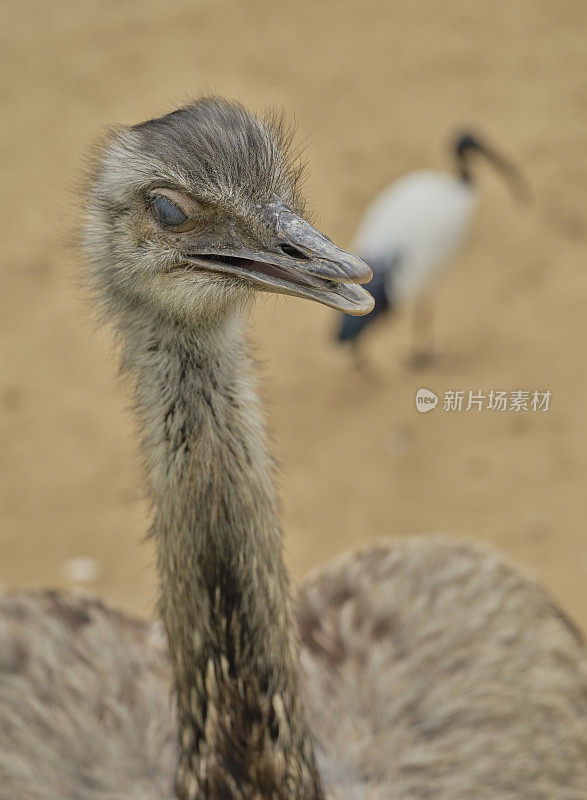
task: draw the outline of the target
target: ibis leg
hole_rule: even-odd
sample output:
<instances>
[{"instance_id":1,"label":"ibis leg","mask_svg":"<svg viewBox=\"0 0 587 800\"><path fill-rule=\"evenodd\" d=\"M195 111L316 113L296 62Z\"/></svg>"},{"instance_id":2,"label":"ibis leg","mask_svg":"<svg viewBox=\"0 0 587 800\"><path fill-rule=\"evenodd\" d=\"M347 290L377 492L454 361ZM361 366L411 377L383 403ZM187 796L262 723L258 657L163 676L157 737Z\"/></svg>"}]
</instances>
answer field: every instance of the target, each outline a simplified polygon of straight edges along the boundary
<instances>
[{"instance_id":1,"label":"ibis leg","mask_svg":"<svg viewBox=\"0 0 587 800\"><path fill-rule=\"evenodd\" d=\"M432 303L428 298L417 301L413 311L412 323L410 364L416 368L423 368L430 365L435 359L435 350L433 342L433 312Z\"/></svg>"}]
</instances>

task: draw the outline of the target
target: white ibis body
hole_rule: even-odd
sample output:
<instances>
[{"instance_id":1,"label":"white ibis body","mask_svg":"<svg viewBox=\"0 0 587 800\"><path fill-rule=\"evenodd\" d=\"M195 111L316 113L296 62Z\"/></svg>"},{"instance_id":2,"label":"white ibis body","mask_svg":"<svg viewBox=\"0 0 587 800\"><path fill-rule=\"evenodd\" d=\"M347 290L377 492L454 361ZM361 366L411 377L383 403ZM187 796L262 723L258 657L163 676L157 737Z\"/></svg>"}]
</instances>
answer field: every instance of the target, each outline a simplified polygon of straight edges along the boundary
<instances>
[{"instance_id":1,"label":"white ibis body","mask_svg":"<svg viewBox=\"0 0 587 800\"><path fill-rule=\"evenodd\" d=\"M452 261L465 242L477 204L477 189L470 170L470 157L473 152L481 153L521 188L521 178L509 163L474 136L468 134L458 138L454 148L458 170L453 174L437 170L422 170L405 175L386 188L371 202L359 224L352 247L373 269L373 279L366 286L376 300L372 313L362 317L343 316L338 334L339 341L355 343L375 319L392 310L414 302L421 308L433 289L437 278ZM429 354L414 351L416 361Z\"/></svg>"}]
</instances>

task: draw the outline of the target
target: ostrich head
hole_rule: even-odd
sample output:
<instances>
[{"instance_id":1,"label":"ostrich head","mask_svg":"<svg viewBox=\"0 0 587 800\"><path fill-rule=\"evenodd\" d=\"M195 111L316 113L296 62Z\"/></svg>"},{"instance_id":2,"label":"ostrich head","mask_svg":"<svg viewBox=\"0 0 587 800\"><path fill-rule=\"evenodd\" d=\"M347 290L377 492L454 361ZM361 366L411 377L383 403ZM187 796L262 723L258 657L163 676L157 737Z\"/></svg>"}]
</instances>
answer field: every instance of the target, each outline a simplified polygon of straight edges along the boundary
<instances>
[{"instance_id":1,"label":"ostrich head","mask_svg":"<svg viewBox=\"0 0 587 800\"><path fill-rule=\"evenodd\" d=\"M210 97L148 122L112 132L98 154L90 191L85 241L94 287L109 310L121 313L128 309L150 309L159 316L190 324L211 320L245 304L258 290L306 297L351 314L367 313L373 304L370 295L358 285L370 279L371 271L359 258L340 249L305 220L298 187L300 171L289 156L290 136L279 121L254 117L239 105Z\"/></svg>"}]
</instances>

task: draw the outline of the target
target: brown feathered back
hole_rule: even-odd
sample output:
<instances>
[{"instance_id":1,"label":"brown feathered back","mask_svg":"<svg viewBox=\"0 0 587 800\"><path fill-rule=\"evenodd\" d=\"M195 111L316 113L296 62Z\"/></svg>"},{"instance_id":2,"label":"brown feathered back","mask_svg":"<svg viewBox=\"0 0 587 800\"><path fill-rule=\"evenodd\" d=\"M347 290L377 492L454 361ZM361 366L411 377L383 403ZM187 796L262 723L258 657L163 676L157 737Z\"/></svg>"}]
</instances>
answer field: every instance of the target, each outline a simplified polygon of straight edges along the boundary
<instances>
[{"instance_id":1,"label":"brown feathered back","mask_svg":"<svg viewBox=\"0 0 587 800\"><path fill-rule=\"evenodd\" d=\"M384 800L572 800L587 798L587 664L581 635L541 586L488 547L438 537L423 537L381 544L340 558L308 578L298 595L299 617L303 643L302 670L310 725L318 739L317 759L329 798Z\"/></svg>"},{"instance_id":2,"label":"brown feathered back","mask_svg":"<svg viewBox=\"0 0 587 800\"><path fill-rule=\"evenodd\" d=\"M171 673L164 635L160 627L129 618L96 600L50 591L35 593L10 593L0 598L0 799L9 800L172 800L177 743Z\"/></svg>"},{"instance_id":3,"label":"brown feathered back","mask_svg":"<svg viewBox=\"0 0 587 800\"><path fill-rule=\"evenodd\" d=\"M489 548L443 538L428 537L384 543L341 557L309 577L298 593L298 618L303 643L301 669L306 711L315 740L320 769L329 800L584 800L587 796L587 671L581 635L540 586ZM6 595L0 601L0 800L139 800L171 798L176 752L170 669L159 626L133 621L93 600L48 592Z\"/></svg>"}]
</instances>

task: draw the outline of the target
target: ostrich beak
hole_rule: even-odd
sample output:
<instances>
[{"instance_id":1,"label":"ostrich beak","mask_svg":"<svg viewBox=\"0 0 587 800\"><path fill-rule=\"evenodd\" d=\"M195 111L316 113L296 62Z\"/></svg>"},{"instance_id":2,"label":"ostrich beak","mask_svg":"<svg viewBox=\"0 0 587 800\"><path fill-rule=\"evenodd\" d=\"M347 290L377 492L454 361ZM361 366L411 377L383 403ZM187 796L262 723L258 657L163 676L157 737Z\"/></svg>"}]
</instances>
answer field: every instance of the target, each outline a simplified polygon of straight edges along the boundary
<instances>
[{"instance_id":1,"label":"ostrich beak","mask_svg":"<svg viewBox=\"0 0 587 800\"><path fill-rule=\"evenodd\" d=\"M214 252L189 253L185 260L197 268L234 275L246 279L265 291L308 298L349 314L362 315L372 310L374 302L370 294L358 284L367 283L373 277L370 267L357 256L338 247L275 196L274 201L258 209L271 232L270 244L257 247L235 241L236 234L232 234L230 247L214 247Z\"/></svg>"}]
</instances>

